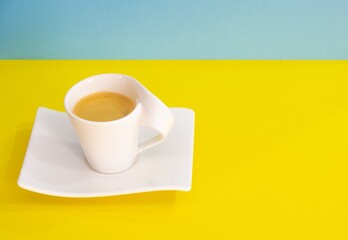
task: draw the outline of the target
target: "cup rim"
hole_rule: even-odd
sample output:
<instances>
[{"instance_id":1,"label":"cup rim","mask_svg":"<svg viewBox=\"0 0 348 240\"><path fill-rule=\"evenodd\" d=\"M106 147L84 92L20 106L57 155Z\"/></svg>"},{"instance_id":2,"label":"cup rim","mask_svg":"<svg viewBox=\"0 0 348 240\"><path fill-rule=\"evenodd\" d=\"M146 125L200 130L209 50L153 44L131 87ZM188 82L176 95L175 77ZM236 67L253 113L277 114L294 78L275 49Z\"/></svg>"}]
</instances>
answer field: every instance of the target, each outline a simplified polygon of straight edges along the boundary
<instances>
[{"instance_id":1,"label":"cup rim","mask_svg":"<svg viewBox=\"0 0 348 240\"><path fill-rule=\"evenodd\" d=\"M110 75L127 77L132 79L133 81L135 80L131 77L123 74L118 74L114 73L116 74L104 74L94 75L79 81L76 83L71 87L69 89L65 95L64 100L64 107L66 112L72 117L82 122L90 124L101 125L107 125L125 121L130 118L136 113L140 111L141 107L141 102L140 104L139 98L135 99L135 106L133 110L130 113L123 117L118 119L107 121L94 121L85 119L78 116L70 109L68 102L71 96L73 90L79 87L79 85L83 84L85 82L93 81L95 77L110 76ZM119 92L111 91L109 92L113 92L117 93Z\"/></svg>"}]
</instances>

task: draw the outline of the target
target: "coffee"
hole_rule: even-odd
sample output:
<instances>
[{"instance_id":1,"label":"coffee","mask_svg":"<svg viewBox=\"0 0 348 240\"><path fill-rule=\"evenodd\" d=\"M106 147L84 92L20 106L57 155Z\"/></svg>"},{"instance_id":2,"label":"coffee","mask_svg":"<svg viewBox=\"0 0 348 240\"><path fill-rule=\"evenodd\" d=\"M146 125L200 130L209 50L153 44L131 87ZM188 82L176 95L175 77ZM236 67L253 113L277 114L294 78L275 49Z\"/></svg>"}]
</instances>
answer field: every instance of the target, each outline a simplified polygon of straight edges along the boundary
<instances>
[{"instance_id":1,"label":"coffee","mask_svg":"<svg viewBox=\"0 0 348 240\"><path fill-rule=\"evenodd\" d=\"M135 102L126 96L118 93L110 92L98 92L86 96L79 100L73 109L73 113L79 117L87 120L100 122L116 120L121 118L129 114L135 107Z\"/></svg>"}]
</instances>

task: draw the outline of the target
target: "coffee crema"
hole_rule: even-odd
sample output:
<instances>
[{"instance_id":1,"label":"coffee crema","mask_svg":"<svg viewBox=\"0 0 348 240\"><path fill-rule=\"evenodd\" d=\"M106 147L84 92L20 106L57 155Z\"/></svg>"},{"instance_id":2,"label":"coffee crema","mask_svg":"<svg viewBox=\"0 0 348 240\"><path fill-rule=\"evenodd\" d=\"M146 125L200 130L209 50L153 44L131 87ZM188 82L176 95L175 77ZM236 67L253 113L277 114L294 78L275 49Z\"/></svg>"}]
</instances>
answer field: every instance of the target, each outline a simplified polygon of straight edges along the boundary
<instances>
[{"instance_id":1,"label":"coffee crema","mask_svg":"<svg viewBox=\"0 0 348 240\"><path fill-rule=\"evenodd\" d=\"M112 92L98 92L86 96L80 99L76 104L73 109L73 113L79 117L87 120L100 122L111 121L119 119L124 117L134 110L135 106L135 102L126 96L118 93Z\"/></svg>"}]
</instances>

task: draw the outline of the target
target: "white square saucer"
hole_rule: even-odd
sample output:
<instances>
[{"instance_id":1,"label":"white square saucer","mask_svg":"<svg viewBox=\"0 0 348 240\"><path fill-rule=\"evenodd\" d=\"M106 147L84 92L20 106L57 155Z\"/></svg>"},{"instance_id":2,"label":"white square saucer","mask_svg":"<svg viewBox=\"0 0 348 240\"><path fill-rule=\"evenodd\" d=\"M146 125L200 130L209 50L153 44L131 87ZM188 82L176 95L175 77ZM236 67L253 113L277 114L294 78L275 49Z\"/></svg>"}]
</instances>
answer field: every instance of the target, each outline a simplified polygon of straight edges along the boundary
<instances>
[{"instance_id":1,"label":"white square saucer","mask_svg":"<svg viewBox=\"0 0 348 240\"><path fill-rule=\"evenodd\" d=\"M175 121L174 127L164 142L140 154L131 168L123 172L115 174L101 174L91 169L86 160L66 113L40 107L38 110L25 157L17 184L24 189L43 194L64 197L96 197L165 190L174 190L189 191L191 188L193 157L194 127L194 113L191 109L179 108L171 108ZM152 131L142 128L140 132L140 142L154 135Z\"/></svg>"}]
</instances>

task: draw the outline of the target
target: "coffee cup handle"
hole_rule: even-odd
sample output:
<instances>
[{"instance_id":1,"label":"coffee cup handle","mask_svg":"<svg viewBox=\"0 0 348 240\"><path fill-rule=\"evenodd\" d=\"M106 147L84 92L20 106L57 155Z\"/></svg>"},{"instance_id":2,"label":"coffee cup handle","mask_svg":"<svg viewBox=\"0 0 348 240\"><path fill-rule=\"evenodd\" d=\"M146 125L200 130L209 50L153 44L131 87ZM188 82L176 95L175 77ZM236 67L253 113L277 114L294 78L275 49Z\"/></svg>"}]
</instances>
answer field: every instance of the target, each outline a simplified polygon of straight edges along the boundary
<instances>
[{"instance_id":1,"label":"coffee cup handle","mask_svg":"<svg viewBox=\"0 0 348 240\"><path fill-rule=\"evenodd\" d=\"M174 118L169 108L160 100L154 95L150 92L147 89L143 88L141 100L142 112L140 120L140 125L152 128L158 132L158 135L157 135L143 143L139 145L137 153L139 153L156 145L164 141L172 128L174 123Z\"/></svg>"}]
</instances>

